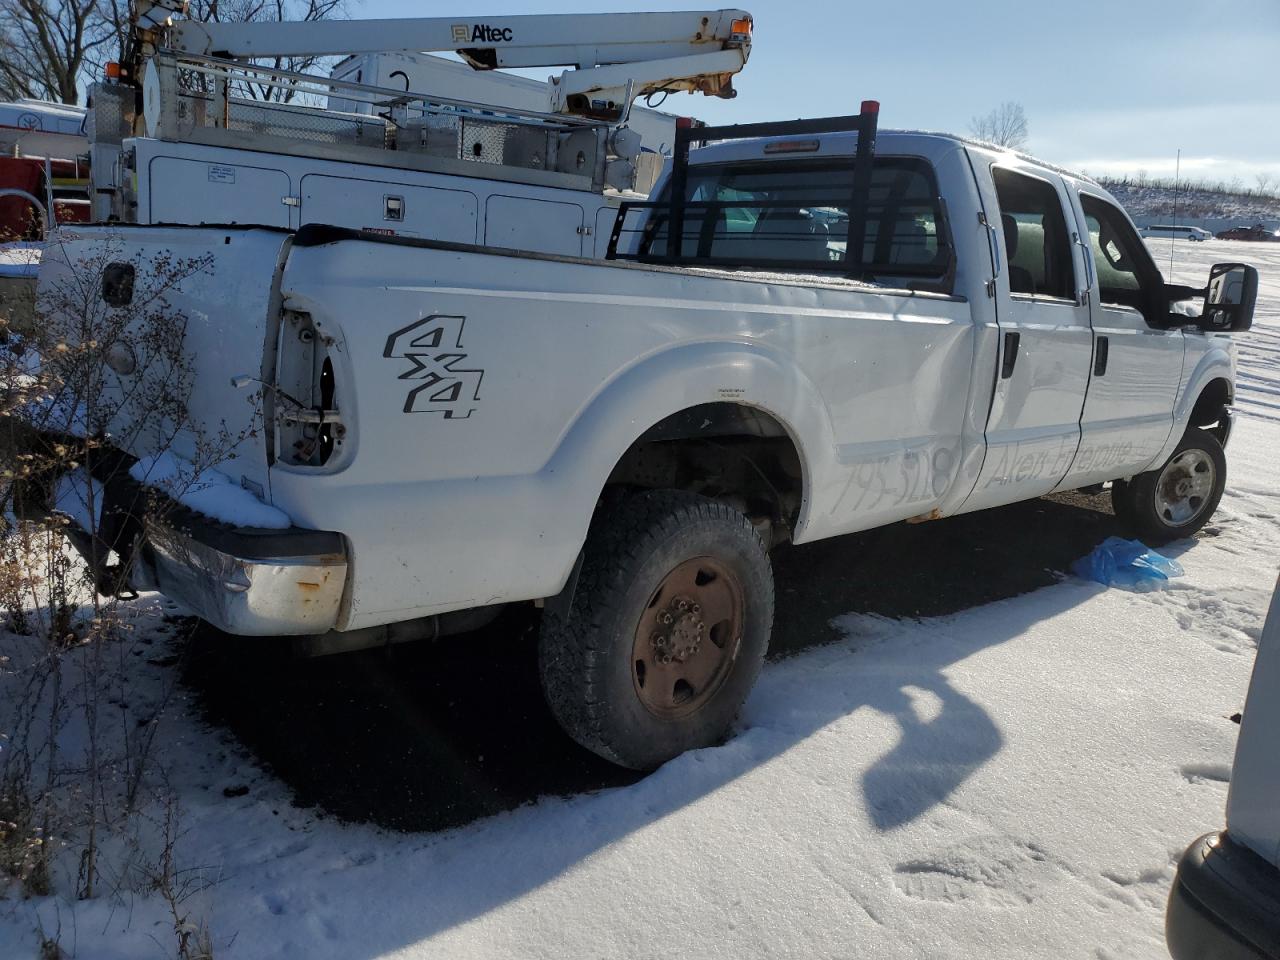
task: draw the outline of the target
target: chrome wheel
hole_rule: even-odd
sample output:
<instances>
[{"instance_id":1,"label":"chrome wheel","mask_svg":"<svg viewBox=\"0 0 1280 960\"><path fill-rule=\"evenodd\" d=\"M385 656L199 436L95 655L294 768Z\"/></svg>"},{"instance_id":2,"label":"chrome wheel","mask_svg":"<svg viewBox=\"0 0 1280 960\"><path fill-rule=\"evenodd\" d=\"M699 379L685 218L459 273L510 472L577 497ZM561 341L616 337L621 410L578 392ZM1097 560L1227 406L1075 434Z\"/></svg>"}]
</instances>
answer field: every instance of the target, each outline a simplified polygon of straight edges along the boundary
<instances>
[{"instance_id":1,"label":"chrome wheel","mask_svg":"<svg viewBox=\"0 0 1280 960\"><path fill-rule=\"evenodd\" d=\"M1215 464L1209 454L1202 450L1193 448L1183 450L1171 459L1161 472L1154 489L1155 511L1158 518L1168 527L1182 527L1196 518L1209 504L1216 480Z\"/></svg>"}]
</instances>

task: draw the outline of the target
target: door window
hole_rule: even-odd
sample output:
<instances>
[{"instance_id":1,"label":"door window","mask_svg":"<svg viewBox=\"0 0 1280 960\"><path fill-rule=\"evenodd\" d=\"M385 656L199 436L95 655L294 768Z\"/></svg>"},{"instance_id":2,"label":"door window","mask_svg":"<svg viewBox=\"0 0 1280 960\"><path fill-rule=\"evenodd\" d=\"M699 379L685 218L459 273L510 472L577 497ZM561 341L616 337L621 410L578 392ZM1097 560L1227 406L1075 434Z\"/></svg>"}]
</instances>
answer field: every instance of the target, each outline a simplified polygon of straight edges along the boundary
<instances>
[{"instance_id":1,"label":"door window","mask_svg":"<svg viewBox=\"0 0 1280 960\"><path fill-rule=\"evenodd\" d=\"M1100 302L1105 305L1128 306L1140 311L1152 326L1161 325L1163 318L1158 315L1159 293L1163 280L1146 247L1122 212L1111 204L1099 198L1081 193L1080 200L1091 242Z\"/></svg>"},{"instance_id":2,"label":"door window","mask_svg":"<svg viewBox=\"0 0 1280 960\"><path fill-rule=\"evenodd\" d=\"M994 166L992 173L1000 209L1011 293L1031 296L1074 299L1074 275L1070 242L1062 206L1057 191L1049 182Z\"/></svg>"}]
</instances>

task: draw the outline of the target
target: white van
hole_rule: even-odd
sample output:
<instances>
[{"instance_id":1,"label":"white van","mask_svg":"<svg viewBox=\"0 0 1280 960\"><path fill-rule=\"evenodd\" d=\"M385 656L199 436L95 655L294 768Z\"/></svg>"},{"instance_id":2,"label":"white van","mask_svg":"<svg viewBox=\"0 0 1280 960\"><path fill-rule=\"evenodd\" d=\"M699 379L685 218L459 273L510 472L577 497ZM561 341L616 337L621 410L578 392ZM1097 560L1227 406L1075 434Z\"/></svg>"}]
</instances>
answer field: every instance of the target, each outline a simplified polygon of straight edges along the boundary
<instances>
[{"instance_id":1,"label":"white van","mask_svg":"<svg viewBox=\"0 0 1280 960\"><path fill-rule=\"evenodd\" d=\"M1153 225L1141 229L1141 235L1146 238L1160 238L1171 237L1177 239L1200 241L1208 240L1213 238L1213 234L1209 231L1202 228L1191 226Z\"/></svg>"}]
</instances>

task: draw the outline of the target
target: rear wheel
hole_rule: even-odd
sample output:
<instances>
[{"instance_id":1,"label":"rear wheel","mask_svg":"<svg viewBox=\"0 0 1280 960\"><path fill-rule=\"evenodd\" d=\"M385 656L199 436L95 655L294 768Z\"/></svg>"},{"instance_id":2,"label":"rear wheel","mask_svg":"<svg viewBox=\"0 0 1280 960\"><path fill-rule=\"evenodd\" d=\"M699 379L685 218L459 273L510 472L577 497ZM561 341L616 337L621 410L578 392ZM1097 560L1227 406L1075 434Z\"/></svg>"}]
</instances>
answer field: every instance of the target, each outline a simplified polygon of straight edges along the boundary
<instances>
[{"instance_id":1,"label":"rear wheel","mask_svg":"<svg viewBox=\"0 0 1280 960\"><path fill-rule=\"evenodd\" d=\"M649 770L689 749L713 745L724 738L759 673L772 625L774 595L770 565L761 538L744 515L725 504L680 491L656 491L632 497L598 518L588 539L575 596L567 616L545 610L539 645L540 674L548 703L563 728L583 746L618 765Z\"/></svg>"},{"instance_id":2,"label":"rear wheel","mask_svg":"<svg viewBox=\"0 0 1280 960\"><path fill-rule=\"evenodd\" d=\"M1191 536L1205 524L1217 508L1225 486L1226 472L1225 454L1216 437L1204 430L1191 428L1161 469L1144 472L1127 482L1115 482L1112 489L1113 506L1117 517L1146 543L1161 544Z\"/></svg>"}]
</instances>

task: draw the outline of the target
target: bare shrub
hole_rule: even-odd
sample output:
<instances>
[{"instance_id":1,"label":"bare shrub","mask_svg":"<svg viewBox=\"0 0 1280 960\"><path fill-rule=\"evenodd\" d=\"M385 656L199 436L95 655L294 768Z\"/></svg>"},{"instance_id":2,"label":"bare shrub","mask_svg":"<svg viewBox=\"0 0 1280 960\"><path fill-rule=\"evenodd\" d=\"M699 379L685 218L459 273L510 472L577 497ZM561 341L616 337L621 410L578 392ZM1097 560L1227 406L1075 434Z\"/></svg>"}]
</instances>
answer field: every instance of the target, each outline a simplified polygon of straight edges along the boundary
<instances>
[{"instance_id":1,"label":"bare shrub","mask_svg":"<svg viewBox=\"0 0 1280 960\"><path fill-rule=\"evenodd\" d=\"M188 406L197 372L186 343L191 319L175 304L174 293L210 271L210 258L182 258L163 252L134 266L132 296L112 307L104 294L127 259L120 245L109 242L57 249L69 267L43 278L35 321L21 332L5 328L0 367L0 606L8 627L0 636L0 688L6 691L0 727L0 895L7 879L26 895L92 898L131 889L157 891L169 906L180 958L211 957L209 930L184 906L204 876L177 867L178 806L155 751L157 733L173 687L145 691L137 685L139 621L148 614L129 587L145 527L168 519L188 484L234 455L238 445L259 429L260 396L251 397L240 429L199 421ZM171 452L179 440L190 473L165 495L128 479L135 452Z\"/></svg>"}]
</instances>

